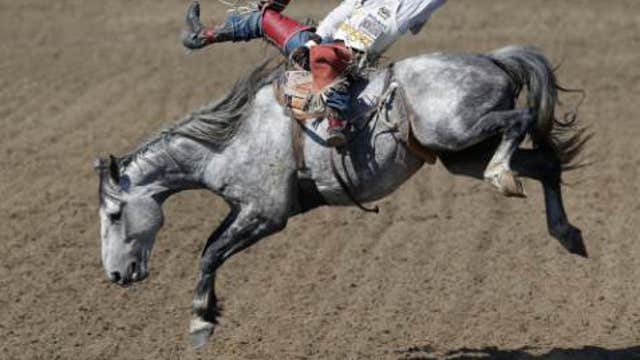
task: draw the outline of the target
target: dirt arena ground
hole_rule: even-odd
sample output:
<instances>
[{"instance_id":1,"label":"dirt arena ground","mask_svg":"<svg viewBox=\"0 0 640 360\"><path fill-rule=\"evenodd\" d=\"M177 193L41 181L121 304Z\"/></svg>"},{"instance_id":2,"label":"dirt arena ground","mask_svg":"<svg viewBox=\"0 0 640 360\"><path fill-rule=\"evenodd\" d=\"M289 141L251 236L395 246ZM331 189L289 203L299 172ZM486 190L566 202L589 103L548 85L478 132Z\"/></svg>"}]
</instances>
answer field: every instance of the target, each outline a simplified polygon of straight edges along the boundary
<instances>
[{"instance_id":1,"label":"dirt arena ground","mask_svg":"<svg viewBox=\"0 0 640 360\"><path fill-rule=\"evenodd\" d=\"M259 43L218 47L187 55L178 42L186 0L58 0L0 1L0 359L541 359L640 359L640 151L640 107L640 0L453 0L439 12L421 36L405 39L389 54L394 58L441 50L484 52L509 44L530 44L542 48L555 63L564 62L558 74L564 84L589 91L580 118L596 134L588 149L593 166L567 174L566 203L572 221L583 229L591 259L572 257L547 235L540 189L530 182L528 200L502 199L485 184L448 175L440 166L426 167L392 197L379 203L383 212L378 216L366 215L353 208L325 208L292 220L286 230L236 257L220 272L218 288L225 304L224 318L212 342L200 352L190 349L187 330L199 253L206 239L227 211L223 202L204 192L184 193L172 199L166 207L167 223L159 238L151 265L152 275L145 283L125 291L107 282L100 265L97 211L97 180L90 163L99 155L125 153L146 137L201 104L224 94L235 80L271 51ZM292 16L319 18L338 1L299 0L290 7ZM221 17L225 9L214 0L206 0L202 11Z\"/></svg>"}]
</instances>

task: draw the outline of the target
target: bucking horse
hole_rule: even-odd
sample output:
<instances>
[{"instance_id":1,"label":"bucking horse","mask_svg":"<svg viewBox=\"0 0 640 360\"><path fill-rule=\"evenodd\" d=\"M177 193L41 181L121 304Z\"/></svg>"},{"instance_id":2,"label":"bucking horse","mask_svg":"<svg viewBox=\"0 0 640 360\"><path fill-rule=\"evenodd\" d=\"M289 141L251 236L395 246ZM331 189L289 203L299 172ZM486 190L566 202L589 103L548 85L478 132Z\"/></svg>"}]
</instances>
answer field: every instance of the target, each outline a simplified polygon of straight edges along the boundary
<instances>
[{"instance_id":1,"label":"bucking horse","mask_svg":"<svg viewBox=\"0 0 640 360\"><path fill-rule=\"evenodd\" d=\"M547 58L537 50L523 47L507 47L486 55L437 53L405 59L371 73L355 90L353 109L354 126L348 145L338 150L327 147L323 140L327 127L320 122L306 123L295 120L278 101L278 91L273 85L282 74L282 68L265 62L235 84L228 95L197 110L126 156L98 160L94 165L100 176L99 195L103 265L109 280L123 286L144 280L149 274L148 263L157 234L164 223L162 205L167 198L183 190L206 189L224 198L231 211L208 240L204 248L192 308L190 334L194 347L203 346L214 332L220 314L215 291L216 272L230 257L266 237L283 230L290 218L323 206L360 206L388 196L435 156L450 173L485 180L507 196L525 196L520 177L532 178L543 184L548 232L573 254L587 256L580 230L570 223L565 212L561 191L561 172L575 167L577 158L588 137L573 116L557 117L558 94L563 91ZM518 98L526 92L525 105L518 106ZM525 139L531 139L531 146L520 146Z\"/></svg>"}]
</instances>

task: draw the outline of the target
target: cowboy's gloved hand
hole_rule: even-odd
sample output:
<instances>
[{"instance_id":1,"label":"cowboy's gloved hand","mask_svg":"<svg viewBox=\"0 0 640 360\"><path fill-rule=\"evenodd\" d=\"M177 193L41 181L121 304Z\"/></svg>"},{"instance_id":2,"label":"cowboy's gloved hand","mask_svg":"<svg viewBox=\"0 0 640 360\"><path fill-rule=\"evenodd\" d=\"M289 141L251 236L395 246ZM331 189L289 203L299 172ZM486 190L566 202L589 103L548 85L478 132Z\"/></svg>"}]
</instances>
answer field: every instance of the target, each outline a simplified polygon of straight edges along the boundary
<instances>
[{"instance_id":1,"label":"cowboy's gloved hand","mask_svg":"<svg viewBox=\"0 0 640 360\"><path fill-rule=\"evenodd\" d=\"M300 68L305 70L310 71L310 49L306 46L302 46L295 49L290 55L290 62L296 66Z\"/></svg>"},{"instance_id":2,"label":"cowboy's gloved hand","mask_svg":"<svg viewBox=\"0 0 640 360\"><path fill-rule=\"evenodd\" d=\"M200 22L200 6L198 1L193 1L189 6L186 17L186 21L187 29L183 31L182 39L183 45L187 48L193 50L203 48L212 43L214 35L212 29L206 29Z\"/></svg>"},{"instance_id":3,"label":"cowboy's gloved hand","mask_svg":"<svg viewBox=\"0 0 640 360\"><path fill-rule=\"evenodd\" d=\"M266 8L268 8L278 12L282 12L286 7L289 4L290 0L260 0L258 4L259 9L262 10Z\"/></svg>"},{"instance_id":4,"label":"cowboy's gloved hand","mask_svg":"<svg viewBox=\"0 0 640 360\"><path fill-rule=\"evenodd\" d=\"M316 34L312 34L309 41L304 45L297 48L291 53L289 58L290 62L300 68L305 70L310 71L310 54L311 48L318 45L322 43L321 37Z\"/></svg>"}]
</instances>

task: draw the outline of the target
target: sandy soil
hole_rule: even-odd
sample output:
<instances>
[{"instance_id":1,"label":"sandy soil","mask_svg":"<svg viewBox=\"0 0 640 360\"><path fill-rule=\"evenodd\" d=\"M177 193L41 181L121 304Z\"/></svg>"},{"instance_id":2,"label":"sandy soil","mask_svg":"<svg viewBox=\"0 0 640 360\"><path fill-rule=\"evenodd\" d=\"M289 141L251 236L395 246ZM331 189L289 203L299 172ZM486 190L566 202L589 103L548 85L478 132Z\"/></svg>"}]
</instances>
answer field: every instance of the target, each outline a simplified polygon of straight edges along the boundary
<instances>
[{"instance_id":1,"label":"sandy soil","mask_svg":"<svg viewBox=\"0 0 640 360\"><path fill-rule=\"evenodd\" d=\"M190 349L186 331L200 248L227 211L223 202L204 192L184 193L171 200L167 207L167 224L157 243L149 281L126 291L107 282L100 265L97 211L97 181L90 164L98 155L124 153L153 132L197 106L224 93L235 80L270 51L258 43L241 46L226 45L186 56L178 41L186 0L0 1L0 359L466 359L475 354L482 359L640 359L640 214L638 169L640 165L638 107L640 87L640 2L636 0L457 0L444 7L422 35L399 43L391 55L395 58L437 50L484 52L508 44L531 44L540 47L557 63L564 61L559 73L562 83L589 91L580 118L597 135L588 147L594 165L567 175L566 204L573 221L583 228L591 258L586 260L569 255L546 233L540 189L530 182L528 200L502 199L485 184L450 176L439 166L425 168L392 197L380 203L382 215L370 216L353 209L322 209L292 220L286 231L237 256L222 269L217 287L224 298L225 315L213 341L200 353ZM335 1L298 1L290 9L292 15L320 17ZM205 1L203 12L222 16L224 10L216 1Z\"/></svg>"}]
</instances>

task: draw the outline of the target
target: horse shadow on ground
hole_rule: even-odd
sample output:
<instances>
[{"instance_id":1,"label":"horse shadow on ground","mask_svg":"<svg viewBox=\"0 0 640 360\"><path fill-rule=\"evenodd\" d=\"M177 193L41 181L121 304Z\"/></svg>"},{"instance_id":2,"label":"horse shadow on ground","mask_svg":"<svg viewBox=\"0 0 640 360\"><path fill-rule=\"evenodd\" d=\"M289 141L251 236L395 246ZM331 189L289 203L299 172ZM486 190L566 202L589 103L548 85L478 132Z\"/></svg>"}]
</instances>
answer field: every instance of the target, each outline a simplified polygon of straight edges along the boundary
<instances>
[{"instance_id":1,"label":"horse shadow on ground","mask_svg":"<svg viewBox=\"0 0 640 360\"><path fill-rule=\"evenodd\" d=\"M512 350L503 350L493 347L489 347L481 349L472 349L464 348L437 355L435 350L428 346L422 347L414 347L392 351L399 356L399 360L640 360L640 346L621 349L608 349L596 347L584 347L580 349L554 349L547 352L543 352L534 348L527 348Z\"/></svg>"}]
</instances>

